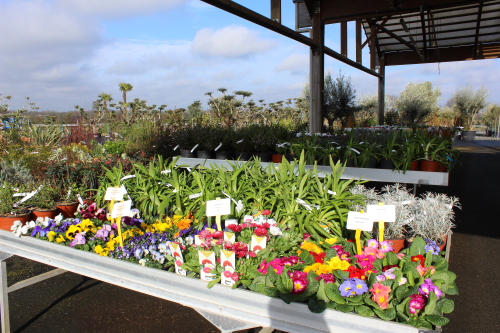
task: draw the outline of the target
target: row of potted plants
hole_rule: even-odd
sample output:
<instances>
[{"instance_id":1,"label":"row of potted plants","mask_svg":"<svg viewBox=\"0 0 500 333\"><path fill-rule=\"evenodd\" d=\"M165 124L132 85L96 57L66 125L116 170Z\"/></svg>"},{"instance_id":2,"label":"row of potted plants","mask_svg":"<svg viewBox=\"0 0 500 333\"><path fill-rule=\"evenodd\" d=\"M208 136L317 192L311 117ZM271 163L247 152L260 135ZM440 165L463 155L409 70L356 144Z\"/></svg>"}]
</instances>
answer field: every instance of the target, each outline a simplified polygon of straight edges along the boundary
<instances>
[{"instance_id":1,"label":"row of potted plants","mask_svg":"<svg viewBox=\"0 0 500 333\"><path fill-rule=\"evenodd\" d=\"M238 130L204 126L182 128L176 134L179 142L173 149L180 149L181 156L188 157L247 160L254 156L259 158L264 162L280 162L284 155L290 160L298 157L304 151L307 164L328 164L330 157L335 161L340 160L346 162L347 166L354 167L384 168L401 170L446 171L455 165L458 157L458 150L453 149L452 132L439 129L411 131L407 130L383 130L361 129L333 134L314 135L304 132L294 132L279 126L252 125Z\"/></svg>"},{"instance_id":2,"label":"row of potted plants","mask_svg":"<svg viewBox=\"0 0 500 333\"><path fill-rule=\"evenodd\" d=\"M220 228L205 218L197 219L192 215L184 216L178 215L155 218L146 215L142 220L136 211L121 220L121 237L117 223L107 220L105 212L94 204L81 210L77 219L40 219L24 224L15 222L11 229L18 235L28 235L105 256L207 280L209 288L218 283L237 288L243 288L281 299L286 302L306 302L312 312L319 313L329 309L346 312L354 312L362 316L391 320L427 329L445 325L449 320L442 314L453 312L454 302L444 296L457 294L456 275L448 270L448 263L433 242L416 237L409 248L396 252L389 241L379 242L370 235L364 236L362 250L358 251L351 240L331 234L326 228L326 234L310 234L297 228L290 228L270 210L254 210L241 221L226 220L225 226Z\"/></svg>"}]
</instances>

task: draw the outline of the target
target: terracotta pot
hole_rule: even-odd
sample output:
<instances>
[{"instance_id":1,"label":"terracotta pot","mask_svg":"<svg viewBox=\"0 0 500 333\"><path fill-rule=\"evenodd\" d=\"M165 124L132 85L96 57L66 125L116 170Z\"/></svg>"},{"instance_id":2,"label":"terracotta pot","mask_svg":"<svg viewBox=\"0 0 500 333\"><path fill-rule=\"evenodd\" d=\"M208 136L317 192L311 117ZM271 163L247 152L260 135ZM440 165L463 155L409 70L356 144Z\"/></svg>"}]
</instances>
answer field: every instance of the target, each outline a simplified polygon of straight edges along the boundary
<instances>
[{"instance_id":1,"label":"terracotta pot","mask_svg":"<svg viewBox=\"0 0 500 333\"><path fill-rule=\"evenodd\" d=\"M419 161L412 161L411 168L412 171L418 171L419 169Z\"/></svg>"},{"instance_id":2,"label":"terracotta pot","mask_svg":"<svg viewBox=\"0 0 500 333\"><path fill-rule=\"evenodd\" d=\"M284 155L280 154L273 154L272 157L272 162L277 163L282 163L282 160Z\"/></svg>"},{"instance_id":3,"label":"terracotta pot","mask_svg":"<svg viewBox=\"0 0 500 333\"><path fill-rule=\"evenodd\" d=\"M41 211L33 210L31 214L31 218L34 220L35 220L39 217L45 218L46 217L53 219L55 218L57 212L57 208L55 209L45 211Z\"/></svg>"},{"instance_id":4,"label":"terracotta pot","mask_svg":"<svg viewBox=\"0 0 500 333\"><path fill-rule=\"evenodd\" d=\"M447 168L444 164L440 163L439 166L439 167L438 171L441 172L447 172Z\"/></svg>"},{"instance_id":5,"label":"terracotta pot","mask_svg":"<svg viewBox=\"0 0 500 333\"><path fill-rule=\"evenodd\" d=\"M20 221L24 224L30 220L31 213L27 213L22 215L13 217L0 217L0 229L11 231L11 227L16 220Z\"/></svg>"},{"instance_id":6,"label":"terracotta pot","mask_svg":"<svg viewBox=\"0 0 500 333\"><path fill-rule=\"evenodd\" d=\"M396 254L398 253L405 248L405 244L406 240L405 238L400 238L402 239L387 239L387 241L391 242L393 245L394 250L392 252L396 253Z\"/></svg>"},{"instance_id":7,"label":"terracotta pot","mask_svg":"<svg viewBox=\"0 0 500 333\"><path fill-rule=\"evenodd\" d=\"M443 237L442 244L438 244L440 243L436 244L439 246L440 250L441 251L445 250L445 249L447 242L448 234L447 234Z\"/></svg>"},{"instance_id":8,"label":"terracotta pot","mask_svg":"<svg viewBox=\"0 0 500 333\"><path fill-rule=\"evenodd\" d=\"M421 171L434 172L438 172L439 168L439 162L433 161L422 160L420 164Z\"/></svg>"},{"instance_id":9,"label":"terracotta pot","mask_svg":"<svg viewBox=\"0 0 500 333\"><path fill-rule=\"evenodd\" d=\"M74 203L74 204L63 205L59 205L57 206L58 210L56 214L57 216L59 213L63 215L64 218L73 218L75 217L74 213L76 212L78 205L78 203Z\"/></svg>"}]
</instances>

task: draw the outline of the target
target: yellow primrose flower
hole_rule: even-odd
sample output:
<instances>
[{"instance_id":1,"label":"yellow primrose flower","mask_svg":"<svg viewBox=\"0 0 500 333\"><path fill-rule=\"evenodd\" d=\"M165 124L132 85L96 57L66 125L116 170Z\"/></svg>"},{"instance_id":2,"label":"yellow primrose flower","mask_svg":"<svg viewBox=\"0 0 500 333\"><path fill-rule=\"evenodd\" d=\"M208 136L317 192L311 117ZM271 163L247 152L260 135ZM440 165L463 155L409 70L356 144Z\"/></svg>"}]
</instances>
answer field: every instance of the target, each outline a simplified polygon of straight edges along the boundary
<instances>
[{"instance_id":1,"label":"yellow primrose flower","mask_svg":"<svg viewBox=\"0 0 500 333\"><path fill-rule=\"evenodd\" d=\"M347 270L350 266L349 262L342 260L337 256L330 259L327 264L332 268L332 270L340 269L341 270Z\"/></svg>"},{"instance_id":2,"label":"yellow primrose flower","mask_svg":"<svg viewBox=\"0 0 500 333\"><path fill-rule=\"evenodd\" d=\"M66 241L64 237L62 236L64 235L59 235L59 236L56 240L57 243L61 243Z\"/></svg>"},{"instance_id":3,"label":"yellow primrose flower","mask_svg":"<svg viewBox=\"0 0 500 333\"><path fill-rule=\"evenodd\" d=\"M306 241L301 245L301 248L308 251L312 251L318 254L325 252L317 245L313 243Z\"/></svg>"},{"instance_id":4,"label":"yellow primrose flower","mask_svg":"<svg viewBox=\"0 0 500 333\"><path fill-rule=\"evenodd\" d=\"M54 231L50 231L47 235L49 241L52 242L54 241L55 237L58 234Z\"/></svg>"},{"instance_id":5,"label":"yellow primrose flower","mask_svg":"<svg viewBox=\"0 0 500 333\"><path fill-rule=\"evenodd\" d=\"M101 254L104 250L104 249L101 245L97 245L94 249L94 250L97 254Z\"/></svg>"},{"instance_id":6,"label":"yellow primrose flower","mask_svg":"<svg viewBox=\"0 0 500 333\"><path fill-rule=\"evenodd\" d=\"M166 230L171 228L172 225L168 223L157 223L153 225L153 226L158 233L162 233L166 231Z\"/></svg>"},{"instance_id":7,"label":"yellow primrose flower","mask_svg":"<svg viewBox=\"0 0 500 333\"><path fill-rule=\"evenodd\" d=\"M331 245L335 244L336 242L337 244L338 238L336 237L331 237L333 238L329 238L325 240L326 242L327 243Z\"/></svg>"},{"instance_id":8,"label":"yellow primrose flower","mask_svg":"<svg viewBox=\"0 0 500 333\"><path fill-rule=\"evenodd\" d=\"M304 268L304 272L309 273L311 271L315 271L320 268L321 264L322 263L316 263L310 266L308 266Z\"/></svg>"},{"instance_id":9,"label":"yellow primrose flower","mask_svg":"<svg viewBox=\"0 0 500 333\"><path fill-rule=\"evenodd\" d=\"M173 219L176 220L182 219L184 217L181 215L174 215Z\"/></svg>"},{"instance_id":10,"label":"yellow primrose flower","mask_svg":"<svg viewBox=\"0 0 500 333\"><path fill-rule=\"evenodd\" d=\"M329 265L323 264L322 263L316 271L315 271L318 275L331 273L333 269Z\"/></svg>"}]
</instances>

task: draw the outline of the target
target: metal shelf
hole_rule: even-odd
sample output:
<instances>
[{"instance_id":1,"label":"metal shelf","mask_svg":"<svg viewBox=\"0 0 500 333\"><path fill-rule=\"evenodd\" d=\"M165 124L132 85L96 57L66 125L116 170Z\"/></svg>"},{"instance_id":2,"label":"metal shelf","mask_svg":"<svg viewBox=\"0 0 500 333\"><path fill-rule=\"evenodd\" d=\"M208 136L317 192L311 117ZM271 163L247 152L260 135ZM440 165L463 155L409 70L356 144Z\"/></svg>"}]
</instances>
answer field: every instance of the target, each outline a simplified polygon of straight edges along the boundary
<instances>
[{"instance_id":1,"label":"metal shelf","mask_svg":"<svg viewBox=\"0 0 500 333\"><path fill-rule=\"evenodd\" d=\"M16 255L112 284L171 301L193 308L205 316L224 332L256 327L272 328L287 332L307 333L320 332L352 333L357 332L390 333L398 332L405 333L417 333L423 331L411 326L372 318L367 318L354 314L331 310L318 314L311 313L306 304L297 303L287 304L280 299L271 298L264 295L241 289L232 290L219 284L207 290L207 283L198 279L180 276L176 274L142 266L125 261L100 256L93 253L74 249L69 247L30 237L17 237L8 231L0 230L0 260L4 260L11 255ZM8 332L8 290L6 280L6 265L3 261L1 266L2 304L2 318L3 332Z\"/></svg>"},{"instance_id":2,"label":"metal shelf","mask_svg":"<svg viewBox=\"0 0 500 333\"><path fill-rule=\"evenodd\" d=\"M344 172L341 178L344 179L360 179L380 182L401 183L410 184L427 185L448 186L449 178L449 173L447 172L406 171L406 174L405 172L382 169L347 167ZM213 159L181 158L177 161L177 165L187 165L193 167L202 164L209 166L213 164L227 167L225 168L231 169L231 164L242 164L247 162L239 161L232 161ZM317 166L318 171L320 171L320 177L331 173L331 166ZM273 163L263 162L261 163L264 168ZM307 164L306 169L312 169L315 167ZM279 168L279 164L275 164L278 168Z\"/></svg>"}]
</instances>

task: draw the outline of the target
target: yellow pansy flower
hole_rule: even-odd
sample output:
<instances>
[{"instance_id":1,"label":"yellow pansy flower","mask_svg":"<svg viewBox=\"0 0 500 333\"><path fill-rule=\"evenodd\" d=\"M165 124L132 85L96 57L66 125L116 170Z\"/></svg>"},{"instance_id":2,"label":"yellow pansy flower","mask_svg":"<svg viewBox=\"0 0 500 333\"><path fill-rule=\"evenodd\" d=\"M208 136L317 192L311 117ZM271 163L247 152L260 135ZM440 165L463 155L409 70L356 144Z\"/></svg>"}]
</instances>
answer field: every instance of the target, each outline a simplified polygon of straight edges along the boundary
<instances>
[{"instance_id":1,"label":"yellow pansy flower","mask_svg":"<svg viewBox=\"0 0 500 333\"><path fill-rule=\"evenodd\" d=\"M54 241L55 237L58 234L54 231L50 231L47 235L49 241L52 242Z\"/></svg>"},{"instance_id":2,"label":"yellow pansy flower","mask_svg":"<svg viewBox=\"0 0 500 333\"><path fill-rule=\"evenodd\" d=\"M329 238L325 240L325 242L331 245L332 245L338 242L338 238L336 237L331 237L333 238Z\"/></svg>"},{"instance_id":3,"label":"yellow pansy flower","mask_svg":"<svg viewBox=\"0 0 500 333\"><path fill-rule=\"evenodd\" d=\"M59 236L56 240L57 243L61 243L66 241L64 237L62 236L64 235L59 235Z\"/></svg>"}]
</instances>

